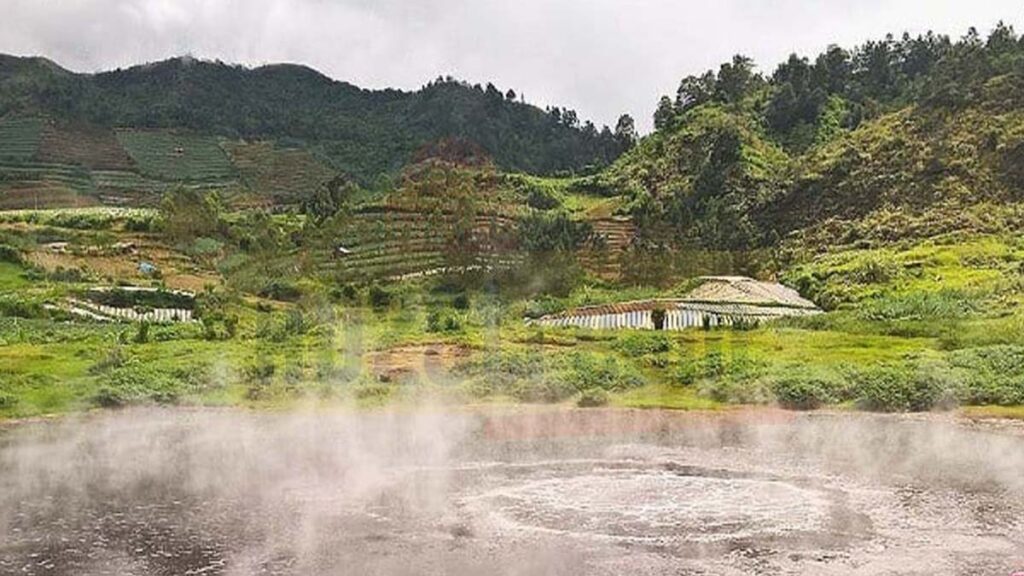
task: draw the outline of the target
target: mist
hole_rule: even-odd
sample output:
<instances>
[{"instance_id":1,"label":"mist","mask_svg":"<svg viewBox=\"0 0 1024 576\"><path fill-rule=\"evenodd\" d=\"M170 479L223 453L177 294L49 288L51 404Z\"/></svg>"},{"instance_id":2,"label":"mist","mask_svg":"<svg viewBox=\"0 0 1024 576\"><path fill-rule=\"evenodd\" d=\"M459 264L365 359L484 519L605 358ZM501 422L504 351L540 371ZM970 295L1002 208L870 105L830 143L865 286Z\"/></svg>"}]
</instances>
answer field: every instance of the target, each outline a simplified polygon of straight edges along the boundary
<instances>
[{"instance_id":1,"label":"mist","mask_svg":"<svg viewBox=\"0 0 1024 576\"><path fill-rule=\"evenodd\" d=\"M708 415L643 411L516 408L454 409L430 407L262 413L231 410L131 409L14 426L0 432L0 574L619 574L628 570L649 574L708 573L865 574L954 573L964 565L1007 574L1024 559L1021 519L1024 508L1024 430L1014 426L969 428L940 416L800 415L769 411ZM914 572L926 557L930 572Z\"/></svg>"}]
</instances>

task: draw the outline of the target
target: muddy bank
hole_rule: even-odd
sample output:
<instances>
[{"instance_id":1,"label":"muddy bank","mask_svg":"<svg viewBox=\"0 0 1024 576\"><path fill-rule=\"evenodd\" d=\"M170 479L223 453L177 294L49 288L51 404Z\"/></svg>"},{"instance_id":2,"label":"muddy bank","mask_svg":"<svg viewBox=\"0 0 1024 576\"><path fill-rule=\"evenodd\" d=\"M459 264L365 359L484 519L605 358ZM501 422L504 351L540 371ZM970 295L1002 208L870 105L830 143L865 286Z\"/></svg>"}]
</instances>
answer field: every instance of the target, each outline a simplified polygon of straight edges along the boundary
<instances>
[{"instance_id":1,"label":"muddy bank","mask_svg":"<svg viewBox=\"0 0 1024 576\"><path fill-rule=\"evenodd\" d=\"M762 410L729 412L723 415L624 410L513 409L483 411L431 409L349 413L257 414L232 411L132 410L26 424L0 431L0 574L721 574L1009 574L1024 567L1024 441L1016 424L965 423L943 416L883 416L856 414L799 414Z\"/></svg>"}]
</instances>

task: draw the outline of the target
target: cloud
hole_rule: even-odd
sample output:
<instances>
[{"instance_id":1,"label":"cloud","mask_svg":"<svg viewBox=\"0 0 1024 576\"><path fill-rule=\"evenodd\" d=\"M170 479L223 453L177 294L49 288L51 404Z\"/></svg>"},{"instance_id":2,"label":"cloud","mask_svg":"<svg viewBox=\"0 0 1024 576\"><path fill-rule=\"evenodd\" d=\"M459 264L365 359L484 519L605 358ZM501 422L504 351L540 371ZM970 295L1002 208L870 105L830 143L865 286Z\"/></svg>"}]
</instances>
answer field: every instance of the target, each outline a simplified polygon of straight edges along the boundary
<instances>
[{"instance_id":1,"label":"cloud","mask_svg":"<svg viewBox=\"0 0 1024 576\"><path fill-rule=\"evenodd\" d=\"M475 82L492 81L502 89L513 88L535 104L569 106L600 123L613 124L620 113L629 111L645 127L659 95L673 92L681 77L715 67L735 53L750 54L767 72L791 52L814 54L832 43L849 46L888 33L935 31L959 36L972 24L985 31L1001 20L1021 26L1024 12L1018 0L965 1L959 0L866 0L841 2L818 0L722 0L706 3L667 0L267 0L6 0L0 26L0 52L47 56L74 70L93 71L186 54L254 65L282 61L307 64L335 78L371 88L395 87L413 90L438 75L451 75Z\"/></svg>"}]
</instances>

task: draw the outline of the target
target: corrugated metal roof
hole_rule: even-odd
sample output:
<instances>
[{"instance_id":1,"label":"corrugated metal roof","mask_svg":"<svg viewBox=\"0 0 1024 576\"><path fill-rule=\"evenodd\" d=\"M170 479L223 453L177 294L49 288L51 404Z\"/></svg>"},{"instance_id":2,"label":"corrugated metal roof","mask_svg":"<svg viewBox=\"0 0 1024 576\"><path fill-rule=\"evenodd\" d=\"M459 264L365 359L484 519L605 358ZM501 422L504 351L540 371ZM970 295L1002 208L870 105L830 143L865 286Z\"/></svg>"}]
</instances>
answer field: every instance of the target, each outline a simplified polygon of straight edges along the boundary
<instances>
[{"instance_id":1,"label":"corrugated metal roof","mask_svg":"<svg viewBox=\"0 0 1024 576\"><path fill-rule=\"evenodd\" d=\"M681 299L655 299L581 307L545 316L541 320L586 316L601 316L653 310L658 308L691 310L730 316L775 317L810 314L820 312L815 304L799 296L798 292L780 284L758 281L745 277L731 276L703 277L704 283Z\"/></svg>"}]
</instances>

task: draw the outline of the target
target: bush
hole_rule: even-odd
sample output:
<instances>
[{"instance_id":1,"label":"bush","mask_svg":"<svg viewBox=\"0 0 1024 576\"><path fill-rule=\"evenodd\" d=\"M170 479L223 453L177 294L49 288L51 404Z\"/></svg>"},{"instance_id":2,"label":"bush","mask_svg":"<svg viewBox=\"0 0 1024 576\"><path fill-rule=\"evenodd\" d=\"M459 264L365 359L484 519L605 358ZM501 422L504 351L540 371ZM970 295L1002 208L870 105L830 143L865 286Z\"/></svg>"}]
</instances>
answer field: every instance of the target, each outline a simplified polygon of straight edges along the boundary
<instances>
[{"instance_id":1,"label":"bush","mask_svg":"<svg viewBox=\"0 0 1024 576\"><path fill-rule=\"evenodd\" d=\"M357 385L353 388L353 393L356 399L363 400L369 400L374 399L381 400L387 398L391 393L391 388L388 384L380 382L364 382Z\"/></svg>"},{"instance_id":2,"label":"bush","mask_svg":"<svg viewBox=\"0 0 1024 576\"><path fill-rule=\"evenodd\" d=\"M1012 345L995 345L956 351L949 354L949 363L962 377L963 383L959 390L960 401L972 404L1024 405L1024 347Z\"/></svg>"},{"instance_id":3,"label":"bush","mask_svg":"<svg viewBox=\"0 0 1024 576\"><path fill-rule=\"evenodd\" d=\"M23 264L23 258L21 252L14 247L7 244L0 244L0 261L18 264Z\"/></svg>"},{"instance_id":4,"label":"bush","mask_svg":"<svg viewBox=\"0 0 1024 576\"><path fill-rule=\"evenodd\" d=\"M138 324L136 333L133 339L134 343L147 343L149 340L149 332L150 324L144 321Z\"/></svg>"},{"instance_id":5,"label":"bush","mask_svg":"<svg viewBox=\"0 0 1024 576\"><path fill-rule=\"evenodd\" d=\"M633 332L618 337L613 346L616 350L630 357L637 357L668 352L672 349L672 341L668 336L662 333L654 332Z\"/></svg>"},{"instance_id":6,"label":"bush","mask_svg":"<svg viewBox=\"0 0 1024 576\"><path fill-rule=\"evenodd\" d=\"M606 406L610 401L610 397L607 391L599 388L591 388L582 392L577 402L577 406L583 408Z\"/></svg>"},{"instance_id":7,"label":"bush","mask_svg":"<svg viewBox=\"0 0 1024 576\"><path fill-rule=\"evenodd\" d=\"M644 377L630 365L616 361L616 358L592 354L575 353L569 356L566 367L562 370L566 379L574 385L577 392L594 387L610 391L616 391L639 387L645 383Z\"/></svg>"},{"instance_id":8,"label":"bush","mask_svg":"<svg viewBox=\"0 0 1024 576\"><path fill-rule=\"evenodd\" d=\"M0 317L33 318L43 318L47 316L47 312L43 307L41 303L33 301L27 301L14 295L7 297L0 297Z\"/></svg>"},{"instance_id":9,"label":"bush","mask_svg":"<svg viewBox=\"0 0 1024 576\"><path fill-rule=\"evenodd\" d=\"M554 209L560 205L559 200L546 191L538 188L534 188L530 190L527 199L527 204L533 209L545 211Z\"/></svg>"},{"instance_id":10,"label":"bush","mask_svg":"<svg viewBox=\"0 0 1024 576\"><path fill-rule=\"evenodd\" d=\"M11 393L4 391L0 390L0 410L13 408L19 401L19 398L15 395Z\"/></svg>"},{"instance_id":11,"label":"bush","mask_svg":"<svg viewBox=\"0 0 1024 576\"><path fill-rule=\"evenodd\" d=\"M460 331L462 327L461 323L458 318L454 315L445 311L440 311L434 310L429 313L427 317L427 324L426 331L432 333L451 333Z\"/></svg>"},{"instance_id":12,"label":"bush","mask_svg":"<svg viewBox=\"0 0 1024 576\"><path fill-rule=\"evenodd\" d=\"M937 292L917 292L874 299L864 304L859 314L865 319L883 321L904 320L939 319L946 320L964 318L978 311L979 306L972 298L960 291L952 290L944 290Z\"/></svg>"},{"instance_id":13,"label":"bush","mask_svg":"<svg viewBox=\"0 0 1024 576\"><path fill-rule=\"evenodd\" d=\"M784 375L774 380L771 385L771 389L778 403L785 408L797 410L812 410L834 402L838 399L837 389L841 386L835 380L814 374L795 373Z\"/></svg>"},{"instance_id":14,"label":"bush","mask_svg":"<svg viewBox=\"0 0 1024 576\"><path fill-rule=\"evenodd\" d=\"M883 366L860 372L854 376L857 406L863 409L885 412L927 411L936 405L945 392L942 387L942 381L928 374L901 367Z\"/></svg>"},{"instance_id":15,"label":"bush","mask_svg":"<svg viewBox=\"0 0 1024 576\"><path fill-rule=\"evenodd\" d=\"M459 371L467 375L474 384L466 384L476 395L492 393L509 395L523 402L560 402L586 390L595 389L614 391L638 387L646 383L643 377L631 364L618 361L614 358L588 353L576 353L569 355L544 355L534 352L506 352L502 351L474 360L459 367Z\"/></svg>"},{"instance_id":16,"label":"bush","mask_svg":"<svg viewBox=\"0 0 1024 576\"><path fill-rule=\"evenodd\" d=\"M257 400L263 398L271 385L277 369L275 362L271 359L266 357L260 357L243 368L242 373L243 380L247 384L246 397L251 400Z\"/></svg>"},{"instance_id":17,"label":"bush","mask_svg":"<svg viewBox=\"0 0 1024 576\"><path fill-rule=\"evenodd\" d=\"M369 298L371 307L376 311L381 311L389 307L391 303L391 293L384 289L376 285L372 285L369 290Z\"/></svg>"},{"instance_id":18,"label":"bush","mask_svg":"<svg viewBox=\"0 0 1024 576\"><path fill-rule=\"evenodd\" d=\"M702 381L699 386L699 391L701 395L709 397L718 402L738 404L764 404L770 402L773 396L767 382L760 378L753 379L741 378L721 378L717 379L707 379Z\"/></svg>"},{"instance_id":19,"label":"bush","mask_svg":"<svg viewBox=\"0 0 1024 576\"><path fill-rule=\"evenodd\" d=\"M189 380L180 372L162 370L133 359L105 373L102 377L106 383L94 394L94 401L99 405L105 407L117 407L139 402L175 403L191 388Z\"/></svg>"},{"instance_id":20,"label":"bush","mask_svg":"<svg viewBox=\"0 0 1024 576\"><path fill-rule=\"evenodd\" d=\"M553 403L560 402L569 398L578 392L578 388L558 374L547 374L540 377L517 381L511 391L511 395L521 402L542 403Z\"/></svg>"},{"instance_id":21,"label":"bush","mask_svg":"<svg viewBox=\"0 0 1024 576\"><path fill-rule=\"evenodd\" d=\"M301 290L293 284L285 281L273 280L264 285L257 294L261 297L284 302L296 302L301 298L302 294Z\"/></svg>"}]
</instances>

